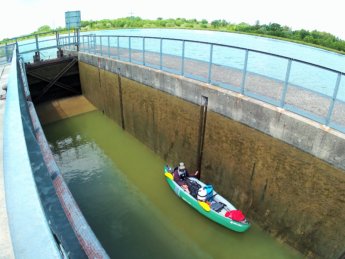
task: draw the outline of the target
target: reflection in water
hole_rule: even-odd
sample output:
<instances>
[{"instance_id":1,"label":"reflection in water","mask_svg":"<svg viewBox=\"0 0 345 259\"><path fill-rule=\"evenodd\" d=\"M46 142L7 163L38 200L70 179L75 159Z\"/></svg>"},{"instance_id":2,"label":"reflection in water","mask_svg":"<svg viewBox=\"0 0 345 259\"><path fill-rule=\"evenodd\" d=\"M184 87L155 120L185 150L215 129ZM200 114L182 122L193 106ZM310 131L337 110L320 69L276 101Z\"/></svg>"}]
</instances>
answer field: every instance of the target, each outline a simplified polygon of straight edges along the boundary
<instances>
[{"instance_id":1,"label":"reflection in water","mask_svg":"<svg viewBox=\"0 0 345 259\"><path fill-rule=\"evenodd\" d=\"M87 220L104 247L112 258L290 258L301 258L296 252L280 244L268 236L254 225L248 232L240 234L228 230L207 219L179 199L170 189L163 176L163 170L164 162L149 149L99 112L95 111L45 126L45 132L56 160L70 189Z\"/></svg>"}]
</instances>

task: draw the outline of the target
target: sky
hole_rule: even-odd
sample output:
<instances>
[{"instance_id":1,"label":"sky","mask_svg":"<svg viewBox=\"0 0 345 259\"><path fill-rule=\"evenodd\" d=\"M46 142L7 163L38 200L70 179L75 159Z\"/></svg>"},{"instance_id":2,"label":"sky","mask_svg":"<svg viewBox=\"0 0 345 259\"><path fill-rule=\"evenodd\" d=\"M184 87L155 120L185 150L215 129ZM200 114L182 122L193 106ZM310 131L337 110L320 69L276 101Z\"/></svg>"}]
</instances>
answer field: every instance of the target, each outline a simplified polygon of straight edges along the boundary
<instances>
[{"instance_id":1,"label":"sky","mask_svg":"<svg viewBox=\"0 0 345 259\"><path fill-rule=\"evenodd\" d=\"M37 30L40 26L47 25L54 29L60 26L65 27L65 11L81 11L81 20L88 20L113 19L134 15L145 19L168 18L206 19L210 22L217 19L224 19L229 22L236 23L245 22L253 25L258 20L260 24L277 23L288 26L294 30L300 29L325 31L345 40L345 33L343 17L345 0L330 0L326 1L308 0L290 0L286 1L272 0L215 0L211 1L199 0L173 0L169 1L157 0L126 0L122 1L108 0L61 0L57 1L37 0L8 0L1 4L0 17L0 40L4 38L10 38L31 33Z\"/></svg>"}]
</instances>

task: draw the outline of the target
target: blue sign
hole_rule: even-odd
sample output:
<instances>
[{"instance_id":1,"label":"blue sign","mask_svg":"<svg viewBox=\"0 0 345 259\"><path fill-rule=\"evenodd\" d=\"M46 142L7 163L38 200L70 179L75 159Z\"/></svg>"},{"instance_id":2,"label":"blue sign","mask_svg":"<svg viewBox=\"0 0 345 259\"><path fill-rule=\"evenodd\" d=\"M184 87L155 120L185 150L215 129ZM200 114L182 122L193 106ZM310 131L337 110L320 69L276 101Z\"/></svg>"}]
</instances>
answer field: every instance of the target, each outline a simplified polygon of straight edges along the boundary
<instances>
[{"instance_id":1,"label":"blue sign","mask_svg":"<svg viewBox=\"0 0 345 259\"><path fill-rule=\"evenodd\" d=\"M69 29L79 29L81 26L81 20L80 11L67 11L69 12L65 12L65 18L66 28Z\"/></svg>"}]
</instances>

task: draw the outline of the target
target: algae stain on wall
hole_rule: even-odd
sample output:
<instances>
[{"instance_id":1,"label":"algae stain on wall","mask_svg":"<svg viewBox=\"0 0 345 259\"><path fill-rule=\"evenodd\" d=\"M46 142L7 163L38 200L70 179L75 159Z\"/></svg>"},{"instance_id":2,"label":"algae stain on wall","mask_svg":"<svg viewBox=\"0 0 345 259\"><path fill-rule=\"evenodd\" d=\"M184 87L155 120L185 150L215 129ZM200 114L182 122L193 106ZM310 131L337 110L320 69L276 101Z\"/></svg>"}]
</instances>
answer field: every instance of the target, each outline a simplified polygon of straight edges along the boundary
<instances>
[{"instance_id":1,"label":"algae stain on wall","mask_svg":"<svg viewBox=\"0 0 345 259\"><path fill-rule=\"evenodd\" d=\"M191 167L196 167L196 152L198 137L199 109L198 106L157 90L150 87L144 86L134 81L123 78L123 100L126 129L133 135L148 146L168 162L185 161Z\"/></svg>"},{"instance_id":2,"label":"algae stain on wall","mask_svg":"<svg viewBox=\"0 0 345 259\"><path fill-rule=\"evenodd\" d=\"M174 96L167 94L153 88L141 84L123 77L121 78L124 121L125 129L134 136L153 150L169 163L177 163L177 161L185 161L192 170L196 169L197 161L197 151L200 114L198 106ZM81 62L79 62L80 75L82 87L83 95L108 116L121 125L120 110L118 75L100 69Z\"/></svg>"}]
</instances>

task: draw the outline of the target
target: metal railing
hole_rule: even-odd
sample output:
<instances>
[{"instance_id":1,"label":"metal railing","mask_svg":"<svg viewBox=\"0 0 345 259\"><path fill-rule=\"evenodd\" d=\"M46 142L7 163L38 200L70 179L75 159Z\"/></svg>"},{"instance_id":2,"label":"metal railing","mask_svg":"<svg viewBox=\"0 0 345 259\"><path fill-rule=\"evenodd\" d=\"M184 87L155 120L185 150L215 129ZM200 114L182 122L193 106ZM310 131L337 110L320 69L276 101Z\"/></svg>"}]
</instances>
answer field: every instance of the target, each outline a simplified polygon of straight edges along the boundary
<instances>
[{"instance_id":1,"label":"metal railing","mask_svg":"<svg viewBox=\"0 0 345 259\"><path fill-rule=\"evenodd\" d=\"M31 62L41 61L42 60L53 59L59 56L58 52L61 48L71 46L78 48L79 36L79 32L75 32L71 34L62 35L57 31L52 31L50 32L40 33L33 35L26 35L10 39L11 45L6 45L8 46L12 46L16 45L17 51L26 63ZM1 50L7 46L5 45L0 47L0 65L1 63L1 58L6 54L1 54L6 52ZM60 42L63 42L64 39L66 39L66 43L60 45ZM8 56L12 56L10 52Z\"/></svg>"},{"instance_id":2,"label":"metal railing","mask_svg":"<svg viewBox=\"0 0 345 259\"><path fill-rule=\"evenodd\" d=\"M5 64L11 63L13 54L13 49L14 51L15 44L6 44L1 46L0 47L0 65Z\"/></svg>"},{"instance_id":3,"label":"metal railing","mask_svg":"<svg viewBox=\"0 0 345 259\"><path fill-rule=\"evenodd\" d=\"M284 56L256 50L221 44L180 39L134 36L98 35L94 34L82 35L77 34L71 35L61 35L56 31L54 36L48 36L44 34L37 35L32 39L20 42L15 38L19 54L27 62L38 56L39 59L56 58L56 51L62 48L72 50L80 50L89 53L104 56L150 67L215 85L265 102L295 113L345 133L345 76L344 72Z\"/></svg>"},{"instance_id":4,"label":"metal railing","mask_svg":"<svg viewBox=\"0 0 345 259\"><path fill-rule=\"evenodd\" d=\"M197 41L178 39L136 36L90 35L80 35L80 50L92 54L104 56L142 65L184 76L231 90L293 112L345 133L345 76L344 72L284 56L240 47Z\"/></svg>"}]
</instances>

